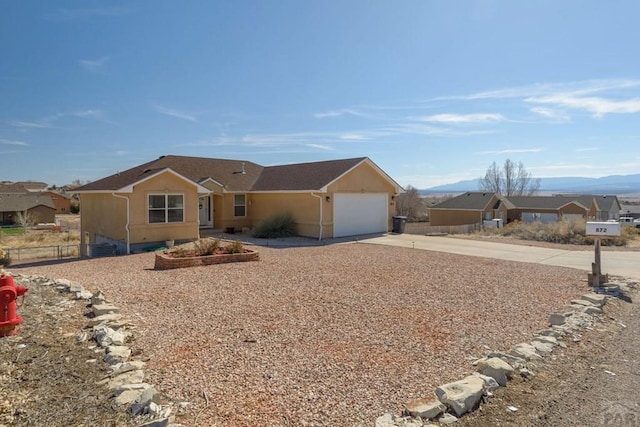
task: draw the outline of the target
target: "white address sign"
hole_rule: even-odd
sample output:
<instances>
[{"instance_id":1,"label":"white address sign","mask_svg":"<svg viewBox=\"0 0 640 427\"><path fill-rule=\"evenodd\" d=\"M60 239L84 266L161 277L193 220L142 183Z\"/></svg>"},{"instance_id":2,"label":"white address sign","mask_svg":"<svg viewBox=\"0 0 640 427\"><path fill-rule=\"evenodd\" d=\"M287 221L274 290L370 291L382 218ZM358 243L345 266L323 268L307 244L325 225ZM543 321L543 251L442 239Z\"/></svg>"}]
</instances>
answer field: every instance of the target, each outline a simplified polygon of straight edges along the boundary
<instances>
[{"instance_id":1,"label":"white address sign","mask_svg":"<svg viewBox=\"0 0 640 427\"><path fill-rule=\"evenodd\" d=\"M599 236L621 236L621 224L617 222L586 222L586 235Z\"/></svg>"}]
</instances>

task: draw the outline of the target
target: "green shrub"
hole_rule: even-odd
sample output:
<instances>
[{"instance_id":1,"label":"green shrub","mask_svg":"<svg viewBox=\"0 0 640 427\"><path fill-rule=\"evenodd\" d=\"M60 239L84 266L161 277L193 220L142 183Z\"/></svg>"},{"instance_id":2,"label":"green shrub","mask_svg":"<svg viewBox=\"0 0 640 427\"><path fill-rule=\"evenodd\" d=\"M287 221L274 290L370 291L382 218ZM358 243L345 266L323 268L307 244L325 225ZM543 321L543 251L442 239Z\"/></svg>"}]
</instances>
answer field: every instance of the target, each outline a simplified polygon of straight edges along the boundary
<instances>
[{"instance_id":1,"label":"green shrub","mask_svg":"<svg viewBox=\"0 0 640 427\"><path fill-rule=\"evenodd\" d=\"M290 237L296 235L295 223L292 216L289 214L277 214L263 220L253 231L253 236L257 238L271 238Z\"/></svg>"}]
</instances>

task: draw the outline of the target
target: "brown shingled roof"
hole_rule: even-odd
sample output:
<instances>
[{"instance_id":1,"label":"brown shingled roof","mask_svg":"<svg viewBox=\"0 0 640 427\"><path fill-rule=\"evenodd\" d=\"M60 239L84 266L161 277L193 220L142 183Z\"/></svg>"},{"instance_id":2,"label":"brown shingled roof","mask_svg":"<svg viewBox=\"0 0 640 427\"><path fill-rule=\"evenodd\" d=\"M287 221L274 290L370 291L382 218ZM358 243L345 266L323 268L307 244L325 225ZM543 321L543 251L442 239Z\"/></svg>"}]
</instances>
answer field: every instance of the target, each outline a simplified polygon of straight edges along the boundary
<instances>
[{"instance_id":1,"label":"brown shingled roof","mask_svg":"<svg viewBox=\"0 0 640 427\"><path fill-rule=\"evenodd\" d=\"M77 188L76 192L93 191L116 191L140 181L152 175L165 169L170 169L192 181L198 183L210 178L224 185L228 191L248 191L262 171L263 167L254 163L246 161L167 155L149 162L104 178Z\"/></svg>"},{"instance_id":2,"label":"brown shingled roof","mask_svg":"<svg viewBox=\"0 0 640 427\"><path fill-rule=\"evenodd\" d=\"M44 196L37 194L15 194L0 194L0 212L13 212L24 211L41 205L54 209L56 208L50 196Z\"/></svg>"},{"instance_id":3,"label":"brown shingled roof","mask_svg":"<svg viewBox=\"0 0 640 427\"><path fill-rule=\"evenodd\" d=\"M330 183L355 166L366 159L365 157L357 158L305 163L266 167L251 189L253 191L299 191L318 190Z\"/></svg>"},{"instance_id":4,"label":"brown shingled roof","mask_svg":"<svg viewBox=\"0 0 640 427\"><path fill-rule=\"evenodd\" d=\"M313 191L318 190L327 185L366 159L366 157L265 167L248 161L205 158L168 155L77 188L76 192L107 191L116 191L136 183L156 173L166 169L170 169L196 183L200 183L210 178L225 186L226 191Z\"/></svg>"}]
</instances>

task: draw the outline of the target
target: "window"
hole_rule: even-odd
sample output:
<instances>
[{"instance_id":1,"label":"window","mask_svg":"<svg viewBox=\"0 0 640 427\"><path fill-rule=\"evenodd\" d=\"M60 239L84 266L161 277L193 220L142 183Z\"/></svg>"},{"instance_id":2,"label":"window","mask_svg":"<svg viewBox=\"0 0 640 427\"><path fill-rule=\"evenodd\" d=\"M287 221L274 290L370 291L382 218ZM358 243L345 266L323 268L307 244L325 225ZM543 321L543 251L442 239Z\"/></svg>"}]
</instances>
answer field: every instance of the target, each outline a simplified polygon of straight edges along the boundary
<instances>
[{"instance_id":1,"label":"window","mask_svg":"<svg viewBox=\"0 0 640 427\"><path fill-rule=\"evenodd\" d=\"M171 194L164 194L160 195L156 194L152 194L148 196L148 219L149 223L182 222L184 217L184 199L183 195Z\"/></svg>"},{"instance_id":2,"label":"window","mask_svg":"<svg viewBox=\"0 0 640 427\"><path fill-rule=\"evenodd\" d=\"M242 217L246 216L246 195L242 194L238 195L234 195L234 216L238 217Z\"/></svg>"}]
</instances>

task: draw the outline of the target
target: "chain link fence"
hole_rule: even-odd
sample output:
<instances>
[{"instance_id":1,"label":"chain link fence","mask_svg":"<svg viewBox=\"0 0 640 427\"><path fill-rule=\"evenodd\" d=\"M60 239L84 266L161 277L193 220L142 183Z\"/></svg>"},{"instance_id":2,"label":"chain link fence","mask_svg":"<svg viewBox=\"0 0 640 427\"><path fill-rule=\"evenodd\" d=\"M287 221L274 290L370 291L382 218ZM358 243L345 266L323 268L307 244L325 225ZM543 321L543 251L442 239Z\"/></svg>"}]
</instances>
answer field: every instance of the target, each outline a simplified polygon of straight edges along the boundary
<instances>
[{"instance_id":1,"label":"chain link fence","mask_svg":"<svg viewBox=\"0 0 640 427\"><path fill-rule=\"evenodd\" d=\"M57 245L33 247L11 248L6 248L5 251L7 251L13 263L22 260L41 259L45 258L49 259L78 258L80 255L80 244L69 244L67 245Z\"/></svg>"}]
</instances>

